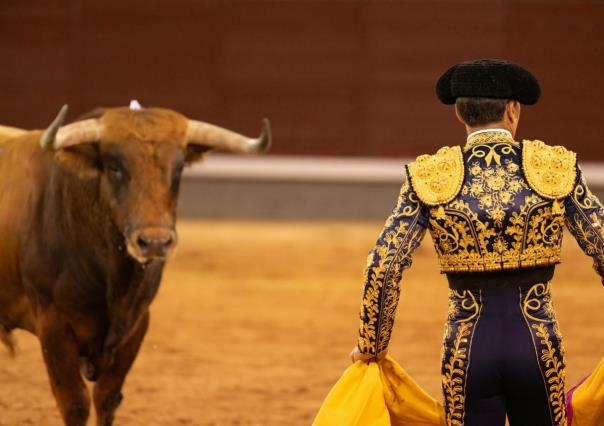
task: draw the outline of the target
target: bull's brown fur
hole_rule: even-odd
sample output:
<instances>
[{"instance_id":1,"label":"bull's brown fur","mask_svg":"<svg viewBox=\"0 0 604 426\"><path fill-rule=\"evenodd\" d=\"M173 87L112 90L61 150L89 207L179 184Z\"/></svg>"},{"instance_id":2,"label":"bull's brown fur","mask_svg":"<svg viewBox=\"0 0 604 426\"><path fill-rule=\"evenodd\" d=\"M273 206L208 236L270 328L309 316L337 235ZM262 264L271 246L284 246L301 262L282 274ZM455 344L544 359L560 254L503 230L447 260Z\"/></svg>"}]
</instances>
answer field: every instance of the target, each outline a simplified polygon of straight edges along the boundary
<instances>
[{"instance_id":1,"label":"bull's brown fur","mask_svg":"<svg viewBox=\"0 0 604 426\"><path fill-rule=\"evenodd\" d=\"M19 136L23 135L26 131L22 129L13 127L0 125L0 143L1 143L6 140L12 139Z\"/></svg>"},{"instance_id":2,"label":"bull's brown fur","mask_svg":"<svg viewBox=\"0 0 604 426\"><path fill-rule=\"evenodd\" d=\"M54 395L66 425L83 425L87 422L90 400L79 369L96 382L93 395L99 425L110 425L121 398L121 387L147 330L150 304L157 292L164 264L164 258L135 259L130 247L132 236L144 229L173 230L181 165L198 157L203 148L188 149L186 141L187 119L174 111L155 109L136 111L120 108L107 110L100 119L104 127L102 140L55 152L42 149L39 144L42 131L32 131L5 141L0 148L0 303L0 339L10 345L10 331L16 327L27 330L39 336ZM126 186L117 184L113 161L119 162L128 179Z\"/></svg>"}]
</instances>

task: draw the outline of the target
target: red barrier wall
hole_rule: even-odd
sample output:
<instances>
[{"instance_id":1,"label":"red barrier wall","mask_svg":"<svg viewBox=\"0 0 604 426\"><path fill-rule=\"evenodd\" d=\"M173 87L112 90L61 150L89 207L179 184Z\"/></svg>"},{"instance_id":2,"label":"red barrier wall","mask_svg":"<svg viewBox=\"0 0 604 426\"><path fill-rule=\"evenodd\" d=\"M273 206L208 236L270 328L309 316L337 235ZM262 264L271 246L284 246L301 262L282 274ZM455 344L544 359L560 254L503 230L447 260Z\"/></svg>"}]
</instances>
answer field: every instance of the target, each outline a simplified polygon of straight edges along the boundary
<instances>
[{"instance_id":1,"label":"red barrier wall","mask_svg":"<svg viewBox=\"0 0 604 426\"><path fill-rule=\"evenodd\" d=\"M604 160L602 145L604 133L604 3L581 1L513 1L445 0L381 1L323 0L156 1L138 0L120 2L4 0L0 3L0 123L39 128L51 121L62 103L69 103L74 116L97 106L123 105L135 97L144 105L159 105L176 109L192 117L220 124L247 133L257 133L262 116L269 116L274 126L274 154L370 156L411 156L463 141L463 129L456 123L451 108L440 105L434 94L434 82L446 68L457 61L481 57L504 57L523 64L539 77L544 94L538 106L524 108L519 136L572 146L584 160Z\"/></svg>"}]
</instances>

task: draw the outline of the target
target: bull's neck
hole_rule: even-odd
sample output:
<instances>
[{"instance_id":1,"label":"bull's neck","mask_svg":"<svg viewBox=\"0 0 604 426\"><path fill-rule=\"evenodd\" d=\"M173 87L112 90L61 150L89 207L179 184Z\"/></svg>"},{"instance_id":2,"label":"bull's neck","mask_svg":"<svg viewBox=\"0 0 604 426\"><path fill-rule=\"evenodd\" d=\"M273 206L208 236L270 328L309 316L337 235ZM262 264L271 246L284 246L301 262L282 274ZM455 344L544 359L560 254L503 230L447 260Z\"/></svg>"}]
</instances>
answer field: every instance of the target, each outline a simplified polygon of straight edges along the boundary
<instances>
[{"instance_id":1,"label":"bull's neck","mask_svg":"<svg viewBox=\"0 0 604 426\"><path fill-rule=\"evenodd\" d=\"M148 265L141 265L128 255L125 248L123 235L112 222L109 206L101 200L98 180L94 179L83 180L55 166L48 187L48 192L45 197L49 216L46 225L52 229L53 224L58 224L54 238L58 238L61 251L69 255L78 257L77 266L86 272L85 276L93 276L96 283L78 283L78 285L101 287L112 322L107 344L111 345L113 340L129 329L146 310L157 291L163 269L163 262L153 262Z\"/></svg>"},{"instance_id":2,"label":"bull's neck","mask_svg":"<svg viewBox=\"0 0 604 426\"><path fill-rule=\"evenodd\" d=\"M98 179L81 179L69 172L64 170L57 164L53 164L45 192L42 218L44 235L48 237L48 241L69 256L77 256L82 267L96 268L104 274L110 275L112 267L124 262L119 260L126 257L123 241L123 237L111 220L109 208L101 199Z\"/></svg>"}]
</instances>

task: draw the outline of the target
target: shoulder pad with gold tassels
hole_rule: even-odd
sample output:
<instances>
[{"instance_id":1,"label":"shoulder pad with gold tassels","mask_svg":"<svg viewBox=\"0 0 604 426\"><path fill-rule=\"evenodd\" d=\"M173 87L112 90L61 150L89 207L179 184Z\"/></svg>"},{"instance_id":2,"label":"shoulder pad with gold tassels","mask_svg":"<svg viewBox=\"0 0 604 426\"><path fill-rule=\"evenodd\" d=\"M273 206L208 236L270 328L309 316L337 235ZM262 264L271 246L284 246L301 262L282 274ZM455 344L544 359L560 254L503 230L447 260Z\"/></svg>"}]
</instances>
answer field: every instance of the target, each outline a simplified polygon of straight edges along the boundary
<instances>
[{"instance_id":1,"label":"shoulder pad with gold tassels","mask_svg":"<svg viewBox=\"0 0 604 426\"><path fill-rule=\"evenodd\" d=\"M569 195L574 187L577 172L576 167L576 154L573 152L561 146L550 146L539 140L530 141L524 139L522 151L522 168L528 184L534 191L542 197L548 199L560 199Z\"/></svg>"},{"instance_id":2,"label":"shoulder pad with gold tassels","mask_svg":"<svg viewBox=\"0 0 604 426\"><path fill-rule=\"evenodd\" d=\"M448 203L456 197L461 189L464 177L464 166L462 150L460 146L444 147L439 149L436 154L430 155L422 155L416 158L416 160L407 166L407 170L410 182L419 199L425 204L429 206L433 206Z\"/></svg>"}]
</instances>

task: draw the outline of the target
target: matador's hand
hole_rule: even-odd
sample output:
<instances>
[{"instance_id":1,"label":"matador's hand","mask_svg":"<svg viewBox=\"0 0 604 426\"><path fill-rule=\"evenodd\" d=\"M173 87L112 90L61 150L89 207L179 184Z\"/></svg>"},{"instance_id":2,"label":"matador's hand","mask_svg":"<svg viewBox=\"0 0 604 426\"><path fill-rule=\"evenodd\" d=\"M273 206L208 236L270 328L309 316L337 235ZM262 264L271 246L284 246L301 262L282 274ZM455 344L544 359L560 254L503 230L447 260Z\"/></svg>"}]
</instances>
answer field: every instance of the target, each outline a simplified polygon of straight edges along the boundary
<instances>
[{"instance_id":1,"label":"matador's hand","mask_svg":"<svg viewBox=\"0 0 604 426\"><path fill-rule=\"evenodd\" d=\"M354 363L359 360L365 361L366 362L374 360L380 360L384 358L387 354L389 352L386 350L382 352L376 356L369 354L365 354L361 353L358 347L359 346L355 346L351 352L350 355L352 362Z\"/></svg>"}]
</instances>

